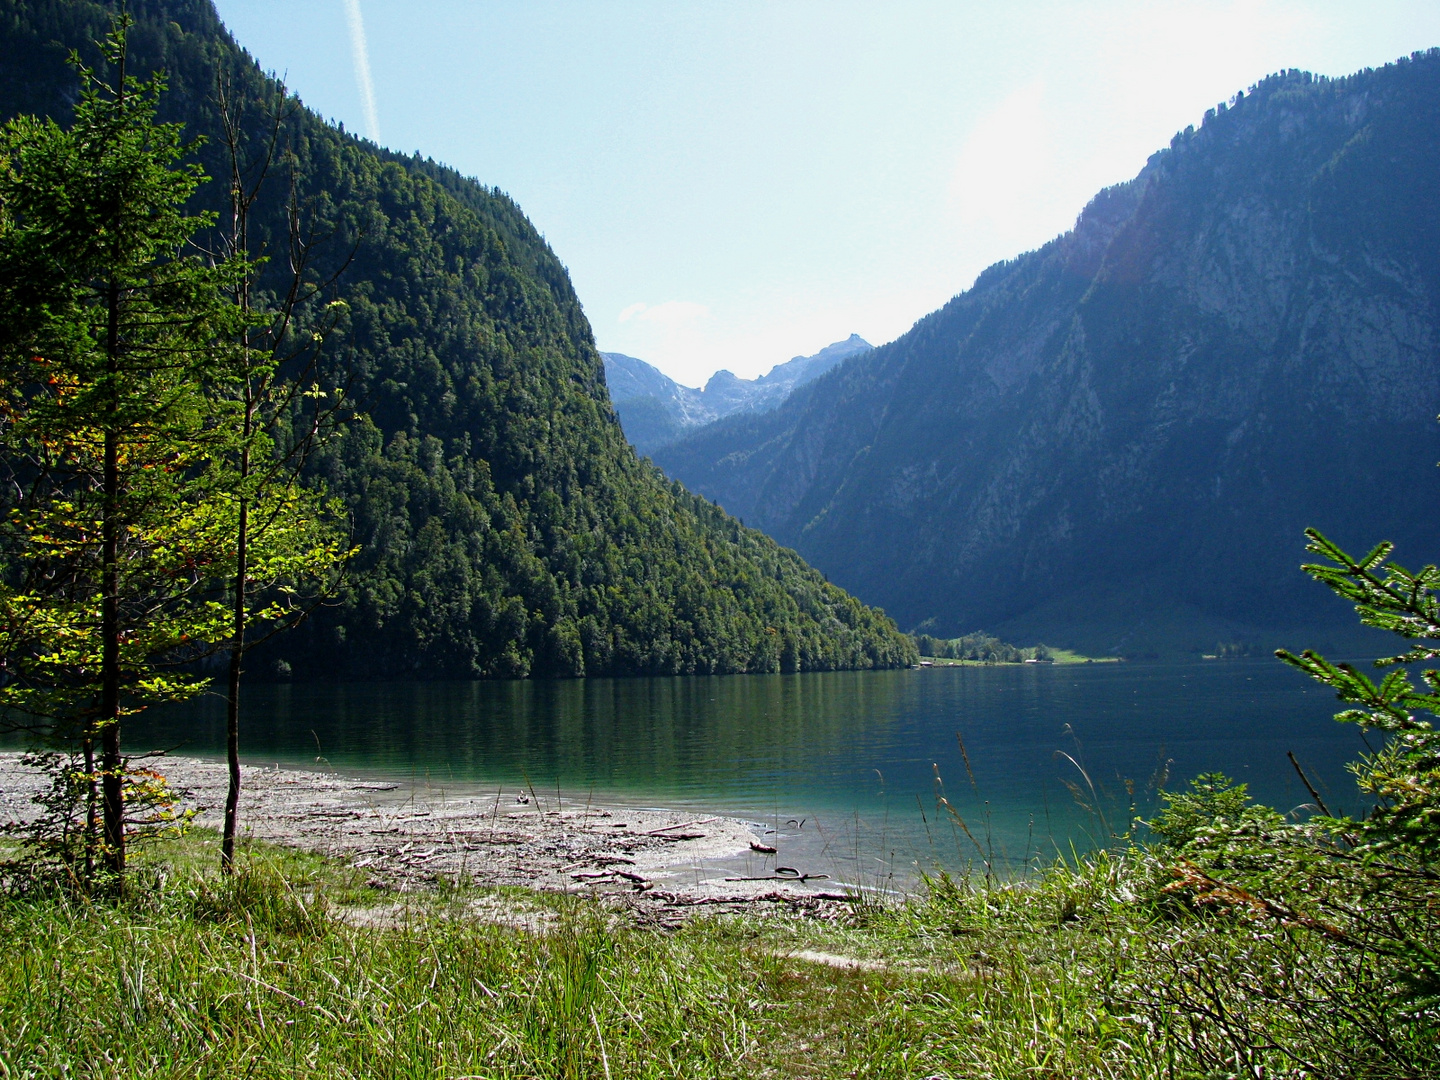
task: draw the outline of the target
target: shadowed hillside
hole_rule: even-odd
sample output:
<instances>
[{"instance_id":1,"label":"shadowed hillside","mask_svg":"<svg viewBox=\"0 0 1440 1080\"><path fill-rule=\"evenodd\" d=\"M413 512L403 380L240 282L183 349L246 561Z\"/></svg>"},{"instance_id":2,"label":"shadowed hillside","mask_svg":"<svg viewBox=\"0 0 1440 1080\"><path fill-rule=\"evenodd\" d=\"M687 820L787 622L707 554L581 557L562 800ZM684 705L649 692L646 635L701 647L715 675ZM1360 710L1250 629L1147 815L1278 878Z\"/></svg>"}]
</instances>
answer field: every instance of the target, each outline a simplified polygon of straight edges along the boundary
<instances>
[{"instance_id":1,"label":"shadowed hillside","mask_svg":"<svg viewBox=\"0 0 1440 1080\"><path fill-rule=\"evenodd\" d=\"M1256 640L1273 647L1288 630L1346 626L1351 614L1298 573L1306 525L1357 547L1388 536L1410 562L1436 558L1440 521L1440 330L1440 51L1343 79L1327 80L1292 71L1271 77L1175 138L1133 181L1099 193L1069 232L1039 250L987 269L972 287L898 339L803 387L775 413L729 419L655 455L668 474L796 549L840 584L895 614L902 626L949 634L983 628L1007 638L1129 653L1213 651L1218 640Z\"/></svg>"}]
</instances>

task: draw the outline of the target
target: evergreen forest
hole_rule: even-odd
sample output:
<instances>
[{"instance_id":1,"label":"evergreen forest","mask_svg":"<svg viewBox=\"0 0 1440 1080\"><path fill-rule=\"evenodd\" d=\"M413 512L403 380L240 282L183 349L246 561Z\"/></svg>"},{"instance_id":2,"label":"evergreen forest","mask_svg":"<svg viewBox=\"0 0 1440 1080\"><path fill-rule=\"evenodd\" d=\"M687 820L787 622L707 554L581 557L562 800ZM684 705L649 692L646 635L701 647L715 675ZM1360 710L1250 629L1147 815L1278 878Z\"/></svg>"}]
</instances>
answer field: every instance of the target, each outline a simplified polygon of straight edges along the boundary
<instances>
[{"instance_id":1,"label":"evergreen forest","mask_svg":"<svg viewBox=\"0 0 1440 1080\"><path fill-rule=\"evenodd\" d=\"M501 677L802 671L897 666L914 662L914 647L881 612L862 605L787 550L636 458L616 421L589 326L564 267L511 198L426 158L394 154L329 125L304 107L233 42L207 0L143 0L128 5L130 73L165 73L159 120L179 123L209 181L198 186L191 209L226 216L230 167L217 87L231 100L241 159L258 185L249 223L251 252L262 258L256 296L278 303L298 272L313 299L294 312L288 356L315 379L316 394L300 394L276 420L278 445L323 426L304 465L304 480L342 506L355 555L341 589L292 632L255 652L249 671L269 677ZM30 114L67 123L78 93L71 49L103 79L109 74L98 48L117 9L104 3L3 0L0 4L0 117Z\"/></svg>"}]
</instances>

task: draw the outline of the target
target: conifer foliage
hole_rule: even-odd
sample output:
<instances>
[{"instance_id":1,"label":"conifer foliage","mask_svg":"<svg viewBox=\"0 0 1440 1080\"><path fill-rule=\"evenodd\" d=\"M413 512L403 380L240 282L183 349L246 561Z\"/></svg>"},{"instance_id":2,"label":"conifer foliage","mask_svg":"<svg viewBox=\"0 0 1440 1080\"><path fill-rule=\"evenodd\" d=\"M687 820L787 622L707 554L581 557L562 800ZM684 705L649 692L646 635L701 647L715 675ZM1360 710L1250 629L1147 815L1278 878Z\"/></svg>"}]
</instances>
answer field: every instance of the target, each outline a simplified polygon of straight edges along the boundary
<instances>
[{"instance_id":1,"label":"conifer foliage","mask_svg":"<svg viewBox=\"0 0 1440 1080\"><path fill-rule=\"evenodd\" d=\"M1280 649L1276 655L1335 690L1340 700L1348 705L1336 718L1385 735L1383 747L1351 766L1361 790L1375 799L1374 809L1362 820L1344 820L1337 824L1352 839L1355 852L1369 861L1395 859L1417 861L1434 872L1440 865L1440 732L1420 714L1440 715L1440 670L1425 668L1420 675L1425 687L1417 689L1404 665L1430 663L1440 658L1440 569L1430 564L1415 573L1390 560L1394 545L1382 542L1358 560L1317 530L1308 530L1309 551L1330 561L1305 565L1305 571L1354 604L1362 623L1398 634L1410 647L1375 663L1389 672L1377 682L1349 663L1333 663L1310 649L1298 655ZM1440 995L1440 955L1429 961L1435 992Z\"/></svg>"},{"instance_id":2,"label":"conifer foliage","mask_svg":"<svg viewBox=\"0 0 1440 1080\"><path fill-rule=\"evenodd\" d=\"M155 122L163 79L141 82L126 75L125 19L104 44L113 84L75 61L82 89L71 126L21 117L0 131L0 400L8 514L0 527L0 701L8 717L63 751L36 759L56 776L50 816L50 850L78 877L124 874L127 845L138 827L167 825L169 801L154 774L130 766L120 750L123 718L152 703L187 699L209 683L193 664L234 633L235 612L270 621L284 612L294 582L332 569L343 553L325 530L317 494L289 483L260 489L234 465L271 447L264 430L247 421L243 377L254 369L244 330L254 315L233 299L249 270L243 256L215 260L192 243L214 219L184 209L205 174L179 162L186 152L180 126ZM249 571L237 564L247 505L258 520L248 539ZM249 574L250 590L233 588L237 572Z\"/></svg>"},{"instance_id":3,"label":"conifer foliage","mask_svg":"<svg viewBox=\"0 0 1440 1080\"><path fill-rule=\"evenodd\" d=\"M0 196L5 216L0 242L6 443L16 499L4 533L11 576L0 595L4 611L5 701L48 722L49 734L79 741L92 789L98 783L103 835L87 835L86 865L99 853L113 874L125 871L125 769L119 736L123 716L146 703L183 698L201 689L203 679L162 665L221 635L221 608L206 598L208 584L227 547L223 508L215 501L217 475L204 467L217 431L207 390L223 369L237 311L223 296L235 267L181 254L188 239L206 222L182 210L200 178L196 168L176 168L182 149L180 129L153 121L160 81L142 84L126 76L122 35L107 44L107 58L119 73L112 87L81 66L82 93L71 128L23 117L5 128Z\"/></svg>"},{"instance_id":4,"label":"conifer foliage","mask_svg":"<svg viewBox=\"0 0 1440 1080\"><path fill-rule=\"evenodd\" d=\"M1358 814L1330 807L1292 756L1312 801L1285 814L1250 802L1245 786L1216 773L1196 777L1187 792L1160 792L1167 807L1147 825L1156 839L1156 931L1115 996L1133 1006L1158 1042L1167 1044L1200 1075L1411 1077L1436 1075L1440 1003L1440 737L1424 714L1440 715L1440 671L1425 669L1418 689L1403 665L1440 659L1440 571L1432 565L1414 573L1389 560L1394 546L1383 542L1358 559L1312 528L1308 550L1322 559L1304 570L1355 605L1362 623L1399 634L1409 647L1376 663L1389 672L1377 681L1349 662L1331 662L1315 652L1278 651L1277 656L1335 690L1346 707L1336 718L1366 728L1379 745L1350 766L1368 806Z\"/></svg>"}]
</instances>

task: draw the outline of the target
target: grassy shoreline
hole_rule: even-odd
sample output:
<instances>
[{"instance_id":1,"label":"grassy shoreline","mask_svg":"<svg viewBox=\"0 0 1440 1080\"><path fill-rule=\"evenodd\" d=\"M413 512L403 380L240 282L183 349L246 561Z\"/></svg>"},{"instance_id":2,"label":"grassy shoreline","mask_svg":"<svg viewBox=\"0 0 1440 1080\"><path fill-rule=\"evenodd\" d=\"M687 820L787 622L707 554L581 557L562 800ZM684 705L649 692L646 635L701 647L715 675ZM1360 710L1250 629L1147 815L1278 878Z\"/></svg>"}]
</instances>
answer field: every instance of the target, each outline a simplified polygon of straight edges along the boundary
<instances>
[{"instance_id":1,"label":"grassy shoreline","mask_svg":"<svg viewBox=\"0 0 1440 1080\"><path fill-rule=\"evenodd\" d=\"M404 895L367 888L361 873L339 862L272 845L249 844L233 882L213 874L214 837L198 831L148 852L125 899L108 903L43 894L0 902L0 1075L8 1077L769 1077L1199 1077L1228 1032L1203 1017L1204 980L1239 979L1279 958L1313 958L1323 936L1297 927L1259 947L1245 925L1184 904L1164 891L1173 863L1141 848L1038 869L1006 884L938 877L904 903L856 903L843 915L817 919L788 914L696 916L677 929L651 928L601 899L453 886ZM1264 1076L1305 1076L1289 1047L1312 1033L1286 1030L1273 1002L1240 993L1231 1021L1265 1025L1277 1049L1256 1051ZM1356 1076L1436 1075L1436 1054L1420 1028L1391 1036L1386 1048L1431 1071L1398 1072L1353 1038ZM1189 1028L1179 1024L1187 986L1198 996Z\"/></svg>"},{"instance_id":2,"label":"grassy shoreline","mask_svg":"<svg viewBox=\"0 0 1440 1080\"><path fill-rule=\"evenodd\" d=\"M1123 662L1123 658L1114 656L1092 657L1068 650L1049 648L1050 660L1025 660L1013 661L956 659L921 655L920 660L923 665L938 667L951 666L978 666L983 667L1045 665L1064 665Z\"/></svg>"}]
</instances>

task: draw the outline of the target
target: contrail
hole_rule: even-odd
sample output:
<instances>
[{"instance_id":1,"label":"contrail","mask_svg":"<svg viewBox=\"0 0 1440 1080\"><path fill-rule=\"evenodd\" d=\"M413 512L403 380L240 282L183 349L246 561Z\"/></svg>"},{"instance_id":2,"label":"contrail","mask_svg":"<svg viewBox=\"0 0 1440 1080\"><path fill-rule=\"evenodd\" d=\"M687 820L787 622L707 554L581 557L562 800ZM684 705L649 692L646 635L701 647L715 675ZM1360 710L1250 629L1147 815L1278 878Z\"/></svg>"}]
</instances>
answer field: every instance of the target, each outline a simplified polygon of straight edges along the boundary
<instances>
[{"instance_id":1,"label":"contrail","mask_svg":"<svg viewBox=\"0 0 1440 1080\"><path fill-rule=\"evenodd\" d=\"M359 0L345 0L355 72L361 95L368 139L378 144L380 140L378 119L365 30Z\"/></svg>"}]
</instances>

